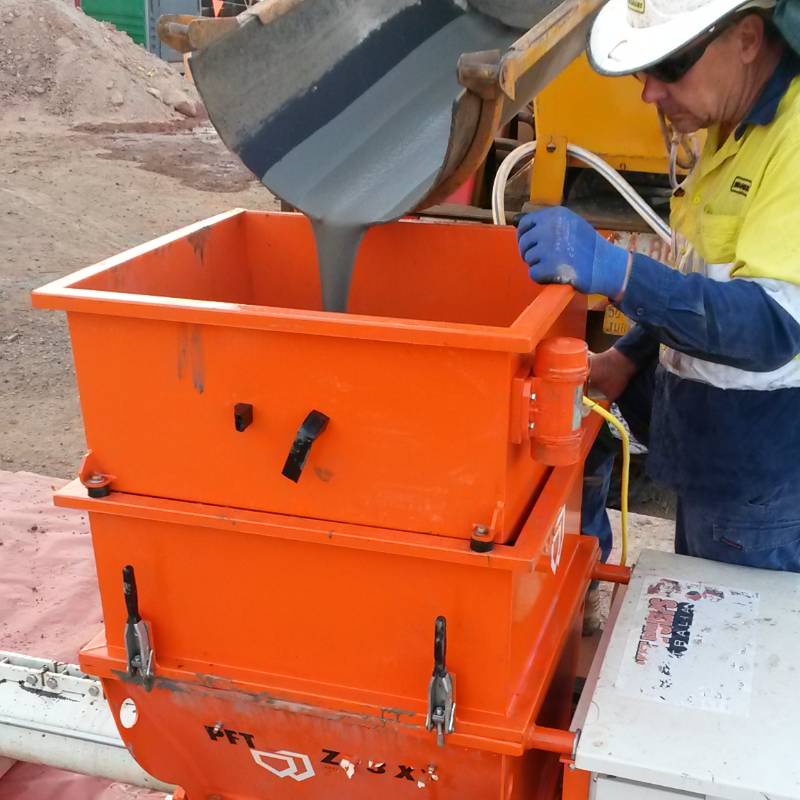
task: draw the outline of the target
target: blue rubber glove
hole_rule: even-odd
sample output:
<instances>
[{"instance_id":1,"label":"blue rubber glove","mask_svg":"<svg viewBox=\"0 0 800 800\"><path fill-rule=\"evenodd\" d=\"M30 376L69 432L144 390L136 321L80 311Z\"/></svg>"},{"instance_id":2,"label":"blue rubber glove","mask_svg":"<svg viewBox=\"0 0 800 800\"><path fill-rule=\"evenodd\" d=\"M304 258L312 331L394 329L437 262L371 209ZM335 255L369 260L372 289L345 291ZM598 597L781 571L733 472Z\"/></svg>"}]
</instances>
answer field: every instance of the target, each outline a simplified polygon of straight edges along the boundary
<instances>
[{"instance_id":1,"label":"blue rubber glove","mask_svg":"<svg viewBox=\"0 0 800 800\"><path fill-rule=\"evenodd\" d=\"M528 266L531 279L538 284L569 284L583 294L600 294L619 301L625 283L628 261L628 251L610 243L597 233L591 225L578 215L564 207L549 207L524 215L518 225L517 235L520 254Z\"/></svg>"}]
</instances>

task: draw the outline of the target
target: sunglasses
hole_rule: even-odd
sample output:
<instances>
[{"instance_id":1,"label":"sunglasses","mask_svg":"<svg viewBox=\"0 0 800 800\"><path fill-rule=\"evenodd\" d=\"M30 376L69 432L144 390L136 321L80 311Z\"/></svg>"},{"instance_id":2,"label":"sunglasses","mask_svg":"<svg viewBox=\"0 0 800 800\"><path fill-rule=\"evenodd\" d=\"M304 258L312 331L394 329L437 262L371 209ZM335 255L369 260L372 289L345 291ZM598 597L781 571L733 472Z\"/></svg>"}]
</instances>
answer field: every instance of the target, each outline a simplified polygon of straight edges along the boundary
<instances>
[{"instance_id":1,"label":"sunglasses","mask_svg":"<svg viewBox=\"0 0 800 800\"><path fill-rule=\"evenodd\" d=\"M651 76L663 83L675 83L685 76L702 57L711 43L729 27L733 24L735 20L730 20L723 24L717 24L708 29L703 36L666 59L638 72L637 76Z\"/></svg>"}]
</instances>

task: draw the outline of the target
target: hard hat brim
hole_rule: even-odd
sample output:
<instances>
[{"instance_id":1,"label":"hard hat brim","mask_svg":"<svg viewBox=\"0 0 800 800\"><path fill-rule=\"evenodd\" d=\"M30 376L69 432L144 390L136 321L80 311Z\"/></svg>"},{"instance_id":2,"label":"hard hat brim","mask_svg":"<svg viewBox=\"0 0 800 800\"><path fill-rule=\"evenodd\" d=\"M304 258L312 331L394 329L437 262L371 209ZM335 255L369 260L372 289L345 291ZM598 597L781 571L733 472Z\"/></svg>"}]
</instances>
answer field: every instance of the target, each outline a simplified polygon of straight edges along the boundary
<instances>
[{"instance_id":1,"label":"hard hat brim","mask_svg":"<svg viewBox=\"0 0 800 800\"><path fill-rule=\"evenodd\" d=\"M633 27L628 21L628 0L609 0L596 17L590 32L587 50L590 63L596 72L609 76L622 76L645 70L667 58L706 32L719 21L733 12L748 7L768 9L774 7L774 0L714 0L698 9L678 16L666 22L646 27Z\"/></svg>"}]
</instances>

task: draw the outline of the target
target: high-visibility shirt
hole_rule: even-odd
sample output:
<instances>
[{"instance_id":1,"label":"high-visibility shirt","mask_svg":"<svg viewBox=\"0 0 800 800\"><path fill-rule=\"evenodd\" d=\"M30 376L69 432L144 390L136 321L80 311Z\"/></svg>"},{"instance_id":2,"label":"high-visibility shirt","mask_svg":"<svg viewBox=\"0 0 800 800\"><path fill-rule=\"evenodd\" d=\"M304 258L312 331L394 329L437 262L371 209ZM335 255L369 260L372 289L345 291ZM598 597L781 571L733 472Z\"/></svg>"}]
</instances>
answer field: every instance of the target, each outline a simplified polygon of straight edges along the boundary
<instances>
[{"instance_id":1,"label":"high-visibility shirt","mask_svg":"<svg viewBox=\"0 0 800 800\"><path fill-rule=\"evenodd\" d=\"M617 344L618 349L640 364L658 352L660 363L651 422L649 468L652 477L684 494L718 499L720 503L755 503L786 486L800 518L800 360L800 246L800 60L787 53L764 88L745 121L722 143L717 128L711 128L697 167L673 198L671 220L675 238L673 270L644 256L635 255L630 279L619 308L639 324Z\"/></svg>"}]
</instances>

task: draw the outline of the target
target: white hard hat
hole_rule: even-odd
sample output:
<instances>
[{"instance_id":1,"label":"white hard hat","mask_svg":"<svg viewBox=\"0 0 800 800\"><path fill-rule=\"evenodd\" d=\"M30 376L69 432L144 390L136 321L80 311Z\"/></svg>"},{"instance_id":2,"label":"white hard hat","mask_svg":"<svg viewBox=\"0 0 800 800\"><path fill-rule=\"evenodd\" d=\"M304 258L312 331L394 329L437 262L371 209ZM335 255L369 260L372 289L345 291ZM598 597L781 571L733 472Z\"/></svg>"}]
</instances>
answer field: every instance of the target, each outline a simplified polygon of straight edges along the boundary
<instances>
[{"instance_id":1,"label":"white hard hat","mask_svg":"<svg viewBox=\"0 0 800 800\"><path fill-rule=\"evenodd\" d=\"M732 13L750 8L757 9L772 9L776 0L609 0L596 17L590 33L588 49L589 60L598 73L613 76L626 75L643 70L662 61L708 31L718 22Z\"/></svg>"}]
</instances>

